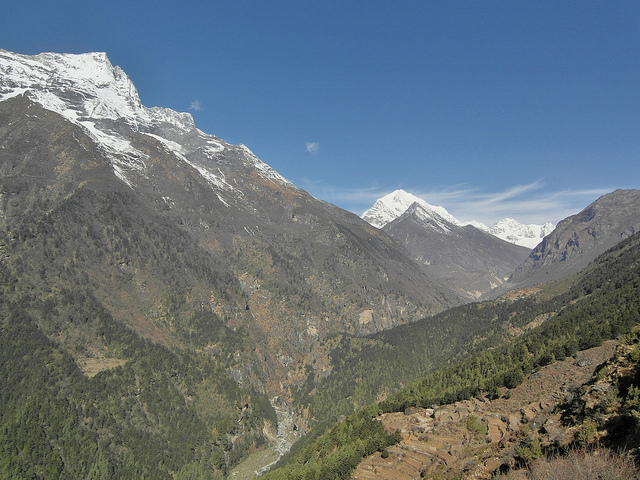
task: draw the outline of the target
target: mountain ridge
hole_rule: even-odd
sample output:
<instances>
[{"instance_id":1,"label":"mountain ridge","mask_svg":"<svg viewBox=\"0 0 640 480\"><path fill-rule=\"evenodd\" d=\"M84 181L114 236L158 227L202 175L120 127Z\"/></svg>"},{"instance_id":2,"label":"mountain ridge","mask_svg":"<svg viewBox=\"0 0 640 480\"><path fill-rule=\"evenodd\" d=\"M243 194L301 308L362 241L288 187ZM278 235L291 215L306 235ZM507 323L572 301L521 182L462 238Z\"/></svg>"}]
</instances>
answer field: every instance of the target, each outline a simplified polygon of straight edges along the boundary
<instances>
[{"instance_id":1,"label":"mountain ridge","mask_svg":"<svg viewBox=\"0 0 640 480\"><path fill-rule=\"evenodd\" d=\"M470 225L448 222L445 216L434 215L433 210L425 210L420 203L415 202L399 217L386 224L382 229L404 245L416 261L423 265L428 272L469 298L476 299L504 283L514 269L524 261L529 252L527 248L508 242Z\"/></svg>"},{"instance_id":2,"label":"mountain ridge","mask_svg":"<svg viewBox=\"0 0 640 480\"><path fill-rule=\"evenodd\" d=\"M207 134L195 128L195 123L191 114L160 107L146 108L141 102L134 84L120 67L113 67L105 53L69 54L44 53L34 56L19 55L0 49L0 101L24 93L48 110L57 112L73 123L80 125L108 154L117 175L131 187L131 182L126 173L130 171L145 172L146 154L132 145L131 141L119 133L118 122L124 122L133 130L156 138L180 158L194 167L214 186L228 194L235 190L225 179L202 164L226 150L233 150L244 155L244 161L253 166L268 179L294 186L259 159L244 145L232 146L212 135ZM200 142L197 146L198 152L192 152L194 134ZM187 158L187 153L199 153L197 161Z\"/></svg>"},{"instance_id":3,"label":"mountain ridge","mask_svg":"<svg viewBox=\"0 0 640 480\"><path fill-rule=\"evenodd\" d=\"M397 190L380 199L362 215L363 219L384 231L406 247L416 261L429 273L468 299L477 299L505 282L514 269L525 259L529 249L503 239L491 234L486 226L476 227L477 223L465 224L451 215L442 207L434 207L423 200L403 190Z\"/></svg>"}]
</instances>

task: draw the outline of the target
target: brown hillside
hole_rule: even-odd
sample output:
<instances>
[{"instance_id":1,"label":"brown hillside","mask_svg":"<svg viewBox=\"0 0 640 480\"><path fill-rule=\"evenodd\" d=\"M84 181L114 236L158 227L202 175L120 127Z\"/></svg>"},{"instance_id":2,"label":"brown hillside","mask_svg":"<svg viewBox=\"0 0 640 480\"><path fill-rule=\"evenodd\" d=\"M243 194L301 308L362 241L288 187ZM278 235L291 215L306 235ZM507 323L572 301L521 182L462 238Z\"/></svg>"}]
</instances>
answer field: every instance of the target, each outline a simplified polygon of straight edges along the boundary
<instances>
[{"instance_id":1,"label":"brown hillside","mask_svg":"<svg viewBox=\"0 0 640 480\"><path fill-rule=\"evenodd\" d=\"M597 366L613 356L616 342L610 341L601 346L580 352L573 357L546 367L527 377L523 383L499 398L490 400L486 397L472 399L427 409L412 408L402 413L383 414L380 418L388 432L400 431L403 440L398 444L388 448L388 452L377 453L364 460L352 475L354 480L386 479L391 480L413 480L417 478L453 478L462 471L465 479L491 479L494 471L502 465L515 463L516 449L533 430L544 431L548 440L564 444L572 440L571 434L560 425L559 414L553 414L555 408L566 400L571 391L576 389L591 378Z\"/></svg>"}]
</instances>

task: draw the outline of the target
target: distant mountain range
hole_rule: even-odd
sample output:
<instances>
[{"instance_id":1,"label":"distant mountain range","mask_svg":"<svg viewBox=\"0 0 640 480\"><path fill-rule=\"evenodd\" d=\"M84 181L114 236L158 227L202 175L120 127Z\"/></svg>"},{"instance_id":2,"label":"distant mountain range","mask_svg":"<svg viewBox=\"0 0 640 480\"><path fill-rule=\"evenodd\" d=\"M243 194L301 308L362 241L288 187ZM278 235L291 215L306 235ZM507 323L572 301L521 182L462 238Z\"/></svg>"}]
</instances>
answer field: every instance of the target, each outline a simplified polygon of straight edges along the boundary
<instances>
[{"instance_id":1,"label":"distant mountain range","mask_svg":"<svg viewBox=\"0 0 640 480\"><path fill-rule=\"evenodd\" d=\"M377 228L381 228L402 215L415 203L421 207L424 212L436 219L441 219L449 224L460 226L471 225L494 236L515 244L532 249L536 247L544 237L554 229L554 223L548 222L542 225L532 224L524 225L513 219L505 218L499 221L491 227L477 221L461 222L446 211L444 207L431 205L422 199L403 190L397 190L375 201L373 206L364 212L361 217Z\"/></svg>"},{"instance_id":2,"label":"distant mountain range","mask_svg":"<svg viewBox=\"0 0 640 480\"><path fill-rule=\"evenodd\" d=\"M448 213L443 207L431 205L419 198L402 190L398 190L377 200L373 206L362 214L363 219L386 232L405 246L417 262L421 263L428 273L469 298L494 297L511 289L524 287L553 280L579 271L597 256L623 239L640 230L640 194L638 190L619 190L603 196L579 213L560 222L555 229L550 222L543 225L524 225L507 217L489 228L478 222L463 223Z\"/></svg>"},{"instance_id":3,"label":"distant mountain range","mask_svg":"<svg viewBox=\"0 0 640 480\"><path fill-rule=\"evenodd\" d=\"M495 223L492 227L488 227L479 222L472 222L473 225L497 237L518 245L526 247L530 249L538 245L546 235L552 232L555 227L553 223L549 222L541 225L535 224L522 224L515 220L510 218L505 218Z\"/></svg>"},{"instance_id":4,"label":"distant mountain range","mask_svg":"<svg viewBox=\"0 0 640 480\"><path fill-rule=\"evenodd\" d=\"M386 232L405 246L416 261L422 265L428 273L466 297L475 299L504 283L514 269L524 261L530 249L505 240L490 233L490 229L477 227L478 223L472 224L465 224L451 215L442 207L435 207L423 200L402 190L398 190L380 199L369 209L361 217ZM495 226L503 236L526 243L532 240L525 235L541 234L548 227L536 226L526 226L506 219Z\"/></svg>"}]
</instances>

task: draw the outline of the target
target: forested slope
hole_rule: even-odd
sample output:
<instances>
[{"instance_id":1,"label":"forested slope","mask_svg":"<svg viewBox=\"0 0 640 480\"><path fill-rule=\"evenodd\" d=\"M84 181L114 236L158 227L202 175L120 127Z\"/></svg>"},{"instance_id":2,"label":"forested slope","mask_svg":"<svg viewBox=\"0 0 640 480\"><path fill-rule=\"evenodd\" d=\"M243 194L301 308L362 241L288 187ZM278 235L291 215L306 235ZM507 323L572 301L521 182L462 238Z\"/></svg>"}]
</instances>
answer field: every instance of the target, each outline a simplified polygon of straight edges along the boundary
<instances>
[{"instance_id":1,"label":"forested slope","mask_svg":"<svg viewBox=\"0 0 640 480\"><path fill-rule=\"evenodd\" d=\"M251 448L264 442L263 428L267 422L276 423L275 413L265 393L258 393L262 371L252 368L254 344L246 334L231 329L211 299L244 300L240 286L227 267L201 247L175 223L162 217L126 187L109 182L104 160L83 150L84 138L77 129L41 121L37 136L57 136L50 150L40 148L35 133L25 152L13 150L15 158L5 155L0 195L0 371L3 379L0 395L0 478L219 478ZM19 171L25 161L37 162L39 170L27 175ZM242 388L231 373L247 382Z\"/></svg>"},{"instance_id":2,"label":"forested slope","mask_svg":"<svg viewBox=\"0 0 640 480\"><path fill-rule=\"evenodd\" d=\"M346 414L357 408L385 397L411 381L467 355L497 345L511 337L510 331L521 329L537 319L544 319L561 306L565 300L534 295L511 300L469 304L451 309L432 317L366 337L341 337L331 353L331 374L314 385L312 376L294 395L301 405L309 405L312 416L319 419Z\"/></svg>"},{"instance_id":3,"label":"forested slope","mask_svg":"<svg viewBox=\"0 0 640 480\"><path fill-rule=\"evenodd\" d=\"M137 334L119 324L83 289L69 289L63 294L44 301L22 292L11 291L18 282L0 265L5 302L1 306L2 320L0 332L0 368L4 376L0 397L0 478L210 478L222 475L230 464L238 460L246 449L263 441L262 430L265 419L275 423L275 416L266 397L246 389L240 389L227 372L223 361L180 348L172 349L141 339ZM67 309L73 304L72 323L90 323L114 357L121 360L120 366L102 371L91 377L84 375L73 357L58 344L48 339L38 327L36 319ZM81 326L65 325L65 329L82 330ZM214 402L216 411L205 408Z\"/></svg>"}]
</instances>

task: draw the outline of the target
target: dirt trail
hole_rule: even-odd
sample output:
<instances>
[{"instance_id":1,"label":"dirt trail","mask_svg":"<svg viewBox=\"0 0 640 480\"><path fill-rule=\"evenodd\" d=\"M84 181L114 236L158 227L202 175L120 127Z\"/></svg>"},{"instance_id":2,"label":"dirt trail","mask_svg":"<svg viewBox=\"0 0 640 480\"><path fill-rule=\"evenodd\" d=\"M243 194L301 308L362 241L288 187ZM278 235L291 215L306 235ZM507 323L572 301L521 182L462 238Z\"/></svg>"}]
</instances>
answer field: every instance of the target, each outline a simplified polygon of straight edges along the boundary
<instances>
[{"instance_id":1,"label":"dirt trail","mask_svg":"<svg viewBox=\"0 0 640 480\"><path fill-rule=\"evenodd\" d=\"M411 408L403 413L386 414L379 417L388 432L399 431L402 435L402 442L387 449L389 454L385 459L379 452L367 458L358 466L353 475L354 480L388 479L393 480L413 480L421 477L428 478L449 478L464 470L464 479L490 479L493 473L512 453L524 428L538 428L544 424L547 433L560 441L566 433L561 427L557 417L552 414L555 407L564 401L571 390L589 380L597 366L613 355L616 342L607 342L602 346L580 352L573 357L546 367L527 377L523 383L509 392L509 399L505 396L491 401L485 398L476 398L428 409ZM472 414L486 426L486 434L481 435L471 432L467 426L467 419Z\"/></svg>"}]
</instances>

